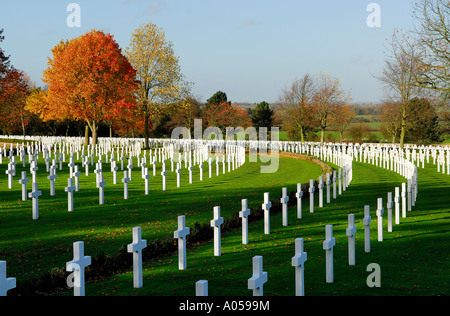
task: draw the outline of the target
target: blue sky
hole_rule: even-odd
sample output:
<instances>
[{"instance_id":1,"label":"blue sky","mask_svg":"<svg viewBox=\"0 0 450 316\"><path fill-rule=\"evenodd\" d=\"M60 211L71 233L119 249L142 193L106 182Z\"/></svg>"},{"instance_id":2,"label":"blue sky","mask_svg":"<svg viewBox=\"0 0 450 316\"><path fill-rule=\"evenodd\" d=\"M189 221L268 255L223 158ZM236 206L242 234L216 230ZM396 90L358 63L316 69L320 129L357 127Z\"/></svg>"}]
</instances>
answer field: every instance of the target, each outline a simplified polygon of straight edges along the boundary
<instances>
[{"instance_id":1,"label":"blue sky","mask_svg":"<svg viewBox=\"0 0 450 316\"><path fill-rule=\"evenodd\" d=\"M382 85L373 77L383 69L388 42L395 28L411 29L413 24L411 0L384 0L380 1L348 0L188 0L17 0L2 2L0 14L0 29L5 29L6 40L0 45L11 57L14 66L26 72L37 85L42 85L41 78L52 49L61 40L79 36L95 28L113 34L122 48L127 47L132 33L140 24L152 22L165 31L167 39L174 44L175 53L180 57L181 68L187 80L194 83L193 93L204 102L218 90L226 92L230 101L256 103L261 101L276 102L282 90L289 82L308 73L326 73L339 78L345 90L350 90L355 102L379 102L384 95ZM66 23L69 13L66 8L73 1L81 6L81 28L69 28ZM369 28L365 21L371 13L366 11L368 5L373 2L379 4L381 9L381 27Z\"/></svg>"}]
</instances>

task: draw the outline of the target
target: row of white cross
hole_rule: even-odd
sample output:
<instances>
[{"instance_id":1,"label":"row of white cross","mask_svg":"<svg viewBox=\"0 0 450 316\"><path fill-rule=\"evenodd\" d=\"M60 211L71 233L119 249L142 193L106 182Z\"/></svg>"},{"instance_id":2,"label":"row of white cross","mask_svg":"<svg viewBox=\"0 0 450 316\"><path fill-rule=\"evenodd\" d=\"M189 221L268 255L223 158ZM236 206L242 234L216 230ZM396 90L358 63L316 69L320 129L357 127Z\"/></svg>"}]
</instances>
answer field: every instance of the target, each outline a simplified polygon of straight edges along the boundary
<instances>
[{"instance_id":1,"label":"row of white cross","mask_svg":"<svg viewBox=\"0 0 450 316\"><path fill-rule=\"evenodd\" d=\"M68 272L74 272L74 292L75 296L84 296L85 292L84 281L84 269L91 264L91 258L84 256L84 242L76 242L74 245L74 259L68 263L66 268ZM134 287L138 288L142 287L142 250L147 246L147 242L141 239L141 228L136 226L133 230L133 243L128 246L128 251L133 253ZM187 270L186 243L186 238L190 233L190 228L186 227L185 220L185 216L178 216L178 230L174 232L174 238L178 239L179 255L179 270ZM214 207L214 217L211 221L211 225L214 229L214 256L221 256L221 226L224 222L224 218L220 214L220 206ZM242 219L242 244L248 244L248 217L250 213L247 199L242 199L242 211L238 214ZM261 207L264 209L264 234L270 234L270 209L272 205L269 194L267 191L264 195L264 202ZM15 279L6 279L6 262L4 262L5 270L0 277L0 288L6 296L7 291L15 287ZM287 188L283 188L281 197L283 220L283 226L288 226L287 215L289 197L287 193ZM297 186L298 190L296 196L298 201L297 205L298 209L297 213L301 219L302 209L302 205L301 201L303 195L302 186L299 182ZM309 190L312 198L312 208L309 212L314 213L314 183L311 179L311 186ZM69 185L66 191L72 194L76 187L71 184L71 178L69 178ZM262 293L262 287L260 290L255 288L256 293ZM253 283L258 287L260 280ZM72 203L73 210L73 199L69 199L69 203ZM102 186L101 181L98 185ZM69 204L69 210L71 209Z\"/></svg>"},{"instance_id":2,"label":"row of white cross","mask_svg":"<svg viewBox=\"0 0 450 316\"><path fill-rule=\"evenodd\" d=\"M84 242L75 242L73 246L74 252L74 259L66 264L66 271L73 273L74 296L85 296L85 268L91 264L91 257L84 256ZM142 257L142 252L147 246L147 241L142 239L141 227L134 227L133 232L133 242L127 248L129 253L133 253L133 287L138 288L143 288ZM292 265L295 269L295 292L297 296L304 296L304 265L307 260L307 254L304 250L303 239L298 237L295 241L295 255L292 259ZM253 290L253 296L263 296L263 285L268 281L268 273L263 271L263 256L254 256L253 261L253 275L248 281L248 289ZM186 240L191 228L186 227L186 216L178 216L178 229L174 233L174 238L178 240L179 270L187 270ZM325 228L326 233L323 248L326 253L326 283L334 283L333 249L336 244L336 240L333 236L333 226L328 224ZM345 232L348 237L348 265L356 265L355 244L356 228L354 214L348 214L348 227ZM220 207L214 207L214 218L211 222L211 226L214 227L214 256L221 256L221 226L225 221L220 215ZM6 278L6 261L0 261L0 296L6 296L6 292L16 287L16 278ZM247 200L243 198L241 215L242 221L242 244L248 244L248 223L247 219L250 214ZM370 252L370 225L371 221L370 206L366 205L364 209L364 216L363 223L365 232L364 236L365 252ZM383 241L383 211L382 198L379 198L376 214L378 218L378 241ZM202 280L196 283L196 295L201 296L206 296L208 291L208 281ZM288 199L285 188L281 200L283 207L283 213L287 206ZM270 209L271 202L264 201L263 207ZM392 202L387 202L388 209L392 210ZM387 231L392 232L392 222ZM269 196L265 193L265 199ZM283 226L285 224L283 214Z\"/></svg>"},{"instance_id":3,"label":"row of white cross","mask_svg":"<svg viewBox=\"0 0 450 316\"><path fill-rule=\"evenodd\" d=\"M84 257L84 246L82 242L76 242L74 246L74 260L67 263L67 271L74 271L74 286L76 295L84 295L84 268L90 264L90 257ZM142 259L141 252L146 246L146 241L141 240L140 233L140 228L133 228L133 243L128 246L129 252L133 252L134 272L134 287L142 287ZM262 256L253 258L254 274L249 281L249 289L254 290L254 295L263 294L263 285L267 280L267 272L262 272ZM186 237L189 233L189 228L185 227L185 216L179 218L179 230L174 233L174 237L179 239L179 269L186 269L187 264L186 255ZM333 282L333 248L335 244L335 239L332 235L332 225L327 225L326 230L326 238L322 247L327 251L326 278L327 282ZM211 222L211 226L214 227L214 255L221 256L220 244L221 240L221 232L220 227L223 223L223 219L220 215L220 207L215 207L214 212L214 218ZM296 255L292 260L301 271L296 272L296 280L303 280L303 265L306 260L306 255L303 251L303 243L299 238L296 242ZM0 293L6 293L10 289L15 287L15 278L6 278L6 262L0 262ZM354 247L354 236L356 232L356 226L354 226L354 216L349 214L349 226L346 233L349 237L349 265L355 262ZM243 243L248 243L248 232L247 219L250 212L247 206L249 202L242 200L243 209L240 214L242 218ZM270 233L270 212L271 203L267 192L264 198L263 208L265 212L265 234ZM370 236L367 239L367 231L370 235L370 229L366 229L371 223L370 213L365 206L365 216L363 221L365 228L365 251L370 252ZM379 199L377 212L378 222L378 240L383 241L382 217L384 212L382 205L382 199ZM281 200L283 207L283 225L287 227L287 202L290 200L284 187ZM399 220L398 211L399 195L396 187L395 193L396 213L396 225ZM406 199L405 184L402 185L403 211L404 218L406 204L404 197ZM314 208L314 187L311 183L309 191L312 196L312 202L311 212ZM392 211L392 192L388 196L387 209ZM298 205L301 211L301 197L303 193L301 189L297 191ZM298 285L295 293L304 293L304 285ZM36 205L39 194L36 187L35 191L30 193L30 197L34 198L33 193L36 197ZM74 186L69 182L67 192L73 192ZM388 220L388 231L392 230L392 220ZM201 281L203 288L207 288L207 281ZM323 189L323 179L319 184L319 189ZM323 194L320 194L319 202L323 199ZM331 182L328 175L327 185ZM99 185L104 181L100 178ZM343 173L348 175L348 171ZM392 215L388 216L392 219Z\"/></svg>"},{"instance_id":4,"label":"row of white cross","mask_svg":"<svg viewBox=\"0 0 450 316\"><path fill-rule=\"evenodd\" d=\"M27 184L31 181L27 177L26 171L22 171L22 178L18 181L22 186L22 201L32 198L32 217L34 220L39 219L39 198L43 192L38 190L38 185L36 181L36 173L38 169L36 160L32 160L30 170L33 177L32 188L32 192L27 195ZM70 171L65 190L68 195L68 212L74 212L74 192L79 192L79 179L80 173L77 165L75 165L73 152L72 152L69 165ZM245 151L230 146L227 150L231 152L231 158L228 159L228 172L240 167L245 161ZM104 205L104 194L106 183L103 178L102 161L101 155L94 171L96 175L96 185L99 190L99 205ZM132 179L132 172L133 166L132 159L130 156L122 181L124 184L124 199L129 199L128 188L128 184ZM55 159L54 158L50 168L47 164L47 169L50 173L47 178L50 180L50 196L55 196L55 182L57 178L56 172L57 168ZM146 165L146 153L141 161L138 156L138 161L142 169L142 177L145 181L145 194L149 195L149 180L151 176L149 172L148 168L144 168ZM6 173L8 176L8 185L9 189L13 189L13 178L16 173L15 164L15 156L11 155ZM167 176L165 154L159 156L162 161L162 190L166 191ZM113 183L117 185L117 175L118 167L113 155L111 155L111 170L113 173ZM178 162L175 171L177 175L177 187L181 187L181 162ZM189 166L187 169L189 173L189 184L193 183L193 169L191 157L189 159ZM89 176L89 164L88 157L83 155L82 163L86 170L86 176ZM219 161L221 156L216 156L216 176L220 175ZM209 158L209 178L212 178L212 172L213 158ZM200 177L200 181L203 181L203 163L199 161ZM153 175L156 176L156 155L152 161L153 167ZM225 155L221 158L223 173L226 174L225 161ZM174 171L174 159L171 160L172 171ZM62 170L62 164L63 158L60 161L60 170ZM123 171L123 158L121 163ZM37 159L37 155L33 157Z\"/></svg>"},{"instance_id":5,"label":"row of white cross","mask_svg":"<svg viewBox=\"0 0 450 316\"><path fill-rule=\"evenodd\" d=\"M74 273L74 296L85 296L84 273L85 268L91 264L91 258L84 255L84 242L75 242L74 247L74 259L66 264L66 270ZM143 285L142 266L142 250L147 247L147 241L141 239L141 228L136 226L133 230L133 243L128 245L128 252L133 253L133 286L140 289ZM300 296L304 295L304 264L307 259L307 254L303 249L303 239L299 238L295 242L296 253L292 260L292 264L295 268L296 295ZM256 255L253 259L253 275L248 281L248 288L252 290L255 296L263 296L263 286L268 280L267 272L263 272L262 264L263 258ZM178 216L178 230L174 232L174 238L178 239L179 255L179 270L187 270L186 239L190 232L190 228L186 227L185 216ZM325 241L323 243L323 248L326 252L326 283L334 283L333 250L336 243L333 233L333 226L327 224ZM355 218L354 214L348 214L348 227L345 232L348 237L348 265L355 265L355 237L356 233ZM220 207L214 207L214 218L211 222L211 226L214 227L214 256L221 256L221 226L225 220L220 215ZM16 284L15 278L6 278L6 262L0 261L0 296L5 296L8 290L15 288ZM242 244L248 244L248 226L247 218L250 214L248 207L248 202L245 198L242 202L242 210L239 214L242 218ZM365 252L370 252L370 225L371 221L370 206L365 206L363 223L365 231L364 237L365 245ZM378 241L383 241L383 213L382 198L379 198L376 214L378 218ZM203 280L196 283L196 295L207 295L208 282ZM283 195L281 199L283 206L283 213L288 201L286 191L283 187ZM387 206L388 210L392 210L392 202L388 201ZM270 208L271 203L263 203L263 207ZM388 226L388 231L392 233L392 221ZM265 194L265 198L269 195Z\"/></svg>"}]
</instances>

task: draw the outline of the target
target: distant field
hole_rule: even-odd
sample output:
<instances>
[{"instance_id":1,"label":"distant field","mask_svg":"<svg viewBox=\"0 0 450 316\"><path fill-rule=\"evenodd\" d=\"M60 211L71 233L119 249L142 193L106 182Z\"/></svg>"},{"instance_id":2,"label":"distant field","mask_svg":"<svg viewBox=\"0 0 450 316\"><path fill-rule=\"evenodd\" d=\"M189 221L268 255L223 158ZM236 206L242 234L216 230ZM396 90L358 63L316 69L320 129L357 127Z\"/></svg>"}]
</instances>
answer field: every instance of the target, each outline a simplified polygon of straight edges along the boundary
<instances>
[{"instance_id":1,"label":"distant field","mask_svg":"<svg viewBox=\"0 0 450 316\"><path fill-rule=\"evenodd\" d=\"M339 132L330 130L325 132L325 141L330 141L335 142L339 141ZM384 141L383 137L381 133L376 131L369 131L371 132L366 132L366 135L375 135L375 139L377 139L379 143ZM279 140L282 141L290 141L286 131L280 131L279 136ZM352 141L350 136L348 132L344 132L344 141ZM316 132L317 140L320 140L320 132ZM450 142L450 138L448 141Z\"/></svg>"}]
</instances>

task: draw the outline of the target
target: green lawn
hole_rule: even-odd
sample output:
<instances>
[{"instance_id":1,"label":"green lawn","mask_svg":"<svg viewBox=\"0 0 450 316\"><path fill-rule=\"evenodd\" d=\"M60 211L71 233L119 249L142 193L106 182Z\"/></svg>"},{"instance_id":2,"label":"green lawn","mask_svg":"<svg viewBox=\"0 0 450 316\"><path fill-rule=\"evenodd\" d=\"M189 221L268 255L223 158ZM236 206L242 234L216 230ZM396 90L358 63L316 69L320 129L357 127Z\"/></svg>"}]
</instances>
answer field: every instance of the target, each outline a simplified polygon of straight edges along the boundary
<instances>
[{"instance_id":1,"label":"green lawn","mask_svg":"<svg viewBox=\"0 0 450 316\"><path fill-rule=\"evenodd\" d=\"M309 213L309 202L304 202L303 219L296 219L296 206L289 210L289 227L281 226L281 213L271 216L271 235L263 235L263 221L255 221L249 226L250 245L241 245L241 229L222 234L222 257L214 257L212 241L199 244L188 249L188 270L179 272L177 254L144 263L144 288L137 290L132 288L132 269L103 280L87 283L86 295L195 295L195 282L202 279L209 280L209 295L214 296L248 296L253 293L247 289L247 280L252 276L252 256L259 255L264 256L264 271L269 272L269 281L264 288L265 295L294 296L294 270L290 264L294 251L295 238L303 238L308 259L305 265L305 295L448 295L450 272L449 244L450 234L450 197L448 193L450 177L437 172L434 165L427 164L425 169L419 168L419 195L416 205L400 225L394 225L394 233L387 233L387 217L384 218L384 241L378 243L376 233L377 220L375 214L377 198L383 197L385 205L387 193L392 191L405 180L395 173L366 164L354 162L353 182L344 194L321 209L317 206L314 214ZM240 210L242 198L247 198L252 209L262 204L264 191L270 192L272 200L279 199L283 185L293 192L298 181L304 183L320 174L320 168L314 163L281 157L279 171L275 174L260 174L261 163L247 163L240 169L209 180L206 167L203 184L198 181L198 170L194 176L194 184L189 185L187 172L182 173L182 188L176 188L176 177L170 173L167 192L161 192L161 176L151 180L151 194L145 197L143 181L140 177L140 169L135 169L130 187L130 200L123 200L123 184L112 185L112 173L106 172L105 206L98 206L98 191L95 187L93 169L89 178L81 175L80 192L75 194L75 211L68 214L66 192L67 167L58 173L57 198L50 198L44 163L40 160L38 181L43 194L40 202L41 220L31 221L31 201L22 202L18 175L14 179L14 190L8 190L6 174L0 184L0 259L7 261L8 277L16 277L18 284L53 269L65 269L65 263L73 259L72 242L85 241L85 255L96 257L101 253L112 256L131 242L131 229L136 226L142 226L142 238L151 243L157 239L173 239L173 231L177 229L177 215L186 215L186 225L192 228L197 223L210 223L213 206L221 205L223 217L228 218ZM335 284L325 284L325 255L322 245L325 233L324 229L327 224L333 224L336 243L334 250ZM350 212L355 214L357 227L356 266L347 266L347 216ZM372 224L372 253L366 254L363 250L363 206L371 204ZM371 262L381 266L381 288L368 288L365 281L370 273L365 270ZM4 174L5 164L0 166L0 174ZM59 294L72 295L72 289ZM109 164L104 164L103 169L109 171ZM23 169L18 165L18 174Z\"/></svg>"},{"instance_id":2,"label":"green lawn","mask_svg":"<svg viewBox=\"0 0 450 316\"><path fill-rule=\"evenodd\" d=\"M132 286L132 270L114 276L105 281L88 284L86 292L91 295L195 295L195 281L209 280L209 296L248 296L253 293L247 289L247 281L252 275L252 257L260 254L264 259L264 271L268 271L268 282L264 287L265 295L294 296L294 271L290 263L295 250L295 238L303 238L308 259L305 265L305 295L391 295L395 296L412 295L448 295L450 275L449 241L450 235L450 197L446 193L450 185L450 177L436 173L433 165L427 165L425 170L419 169L419 197L415 207L399 225L395 225L392 233L387 233L387 216L384 217L384 242L377 242L377 220L375 214L377 198L382 197L385 204L387 192L393 191L404 179L397 174L362 163L354 163L354 180L346 192L320 210L317 206L314 214L309 213L308 203L304 203L303 219L296 219L296 207L290 208L289 227L281 226L281 213L271 217L271 235L263 235L263 221L250 224L250 245L241 245L241 229L222 235L222 257L214 257L212 241L188 250L188 270L179 272L177 255L144 264L144 288L136 290ZM322 245L324 238L324 227L329 224L333 224L336 243L334 250L335 284L325 283L325 255ZM348 267L346 227L349 213L355 213L357 222L356 266ZM365 204L371 206L372 221L371 232L372 251L368 255L364 250L362 218ZM381 288L369 288L366 283L369 273L365 270L370 263L378 263L381 269ZM239 204L238 197L231 197ZM66 295L73 294L69 290Z\"/></svg>"},{"instance_id":3,"label":"green lawn","mask_svg":"<svg viewBox=\"0 0 450 316\"><path fill-rule=\"evenodd\" d=\"M90 176L86 177L83 171L80 177L80 192L75 192L73 214L67 211L67 195L63 188L67 186L68 170L66 161L63 171L57 170L56 197L50 197L48 180L42 157L39 161L38 179L39 189L44 193L39 200L40 210L40 220L34 221L31 217L31 200L21 202L21 187L18 183L22 169L27 171L27 176L31 177L28 165L25 170L19 162L13 190L7 189L6 162L0 165L1 180L0 185L0 259L6 261L8 276L16 276L18 284L33 277L38 277L54 269L65 269L65 263L73 259L72 244L77 241L85 241L86 255L95 256L101 254L114 255L131 242L132 227L141 226L143 231L142 236L150 242L157 239L173 238L173 232L177 226L177 216L186 214L188 226L197 223L209 223L212 217L214 206L222 206L222 216L227 218L240 210L242 198L248 198L250 207L255 207L263 202L263 192L270 192L273 198L278 198L281 194L281 186L287 186L291 192L295 190L297 182L307 182L311 178L317 179L322 169L314 163L296 159L280 158L280 166L277 174L260 174L261 163L247 163L239 169L223 175L215 176L215 163L213 167L213 179L208 178L208 167L204 168L204 182L199 182L199 169L195 167L193 184L189 185L187 169L182 171L181 188L176 188L176 174L169 172L166 192L162 191L161 165L157 166L157 176L150 179L150 196L144 196L144 181L141 177L141 169L136 167L133 172L133 179L129 186L130 200L123 200L123 173L118 173L118 184L114 186L109 164L103 163L106 184L105 191L105 205L99 207L98 190L95 185L94 167L90 166Z\"/></svg>"}]
</instances>

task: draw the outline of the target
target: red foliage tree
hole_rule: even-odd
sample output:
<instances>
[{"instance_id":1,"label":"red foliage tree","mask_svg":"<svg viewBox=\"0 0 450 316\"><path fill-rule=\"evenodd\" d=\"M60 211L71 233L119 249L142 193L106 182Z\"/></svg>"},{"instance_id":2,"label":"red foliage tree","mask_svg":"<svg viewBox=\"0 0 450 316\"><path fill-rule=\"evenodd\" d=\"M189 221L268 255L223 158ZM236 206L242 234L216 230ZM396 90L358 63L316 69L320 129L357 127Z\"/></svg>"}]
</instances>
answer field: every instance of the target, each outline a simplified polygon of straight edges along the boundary
<instances>
[{"instance_id":1,"label":"red foliage tree","mask_svg":"<svg viewBox=\"0 0 450 316\"><path fill-rule=\"evenodd\" d=\"M128 111L136 105L134 94L137 88L135 77L136 72L123 54L118 44L110 34L106 34L101 31L94 30L82 36L67 42L62 42L52 50L53 59L49 59L49 68L45 71L43 80L48 86L48 105L43 116L49 119L64 119L68 118L85 121L92 133L93 144L96 144L99 124L103 122L113 122L124 113Z\"/></svg>"},{"instance_id":2,"label":"red foliage tree","mask_svg":"<svg viewBox=\"0 0 450 316\"><path fill-rule=\"evenodd\" d=\"M31 92L32 86L33 86L29 78L25 73L14 68L10 67L5 73L5 75L0 79L1 83L0 102L0 125L4 132L11 134L21 129L23 135L25 136L27 126L29 122L29 118L30 114L25 109L27 98Z\"/></svg>"}]
</instances>

